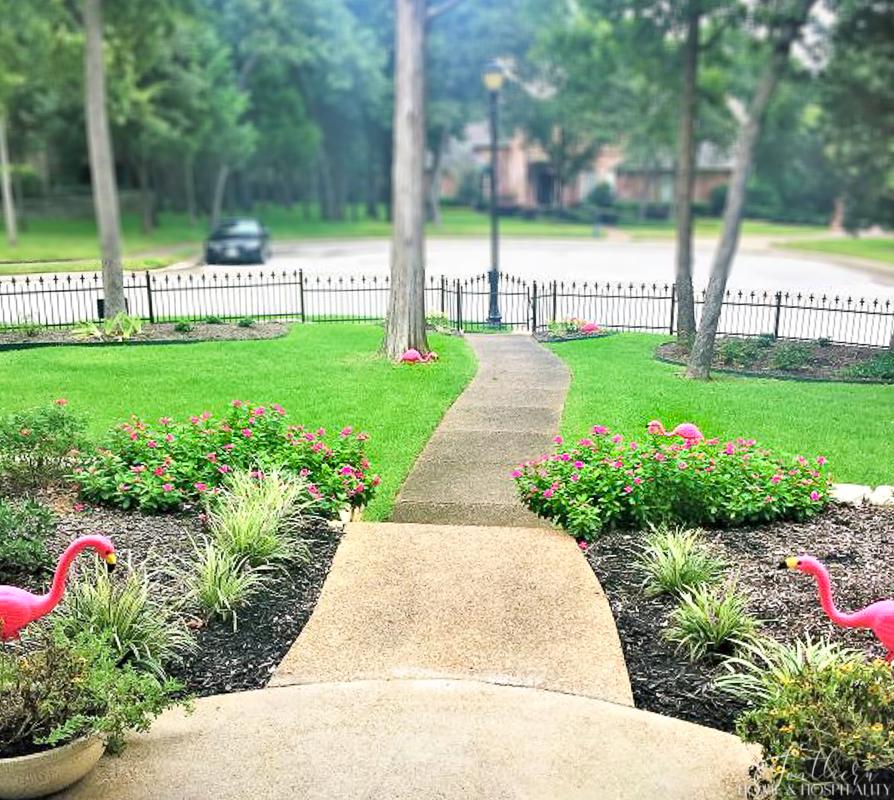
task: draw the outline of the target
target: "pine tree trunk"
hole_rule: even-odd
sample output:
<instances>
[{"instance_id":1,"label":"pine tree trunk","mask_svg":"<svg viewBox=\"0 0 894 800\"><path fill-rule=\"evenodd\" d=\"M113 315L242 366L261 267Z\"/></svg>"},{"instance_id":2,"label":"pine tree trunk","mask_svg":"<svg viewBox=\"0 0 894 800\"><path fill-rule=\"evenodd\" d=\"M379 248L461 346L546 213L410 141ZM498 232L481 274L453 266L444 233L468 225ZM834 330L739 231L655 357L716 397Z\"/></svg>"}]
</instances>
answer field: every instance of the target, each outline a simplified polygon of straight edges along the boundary
<instances>
[{"instance_id":1,"label":"pine tree trunk","mask_svg":"<svg viewBox=\"0 0 894 800\"><path fill-rule=\"evenodd\" d=\"M230 168L228 164L222 163L219 167L216 178L212 202L211 217L211 225L212 229L216 228L220 221L222 213L227 185L230 172Z\"/></svg>"},{"instance_id":2,"label":"pine tree trunk","mask_svg":"<svg viewBox=\"0 0 894 800\"><path fill-rule=\"evenodd\" d=\"M103 51L102 0L84 0L85 50L86 123L94 205L100 237L105 315L108 319L125 309L121 247L120 216L112 144L107 115L104 60Z\"/></svg>"},{"instance_id":3,"label":"pine tree trunk","mask_svg":"<svg viewBox=\"0 0 894 800\"><path fill-rule=\"evenodd\" d=\"M425 325L424 290L424 237L425 189L424 160L425 138L424 77L424 58L426 11L426 0L395 0L395 41L396 47L394 121L394 147L392 188L393 230L391 256L391 288L384 351L389 358L396 360L408 349L413 348L423 353L428 352Z\"/></svg>"},{"instance_id":4,"label":"pine tree trunk","mask_svg":"<svg viewBox=\"0 0 894 800\"><path fill-rule=\"evenodd\" d=\"M6 118L0 114L0 190L2 190L2 199L4 223L8 245L15 246L18 242L18 233L15 203L12 189L11 170L7 141Z\"/></svg>"},{"instance_id":5,"label":"pine tree trunk","mask_svg":"<svg viewBox=\"0 0 894 800\"><path fill-rule=\"evenodd\" d=\"M693 197L696 167L696 148L695 123L697 112L697 89L700 40L700 16L699 0L691 0L688 11L687 32L683 55L683 81L679 123L678 160L675 191L677 252L676 257L676 295L678 303L677 332L679 340L691 343L696 331L695 308L692 275Z\"/></svg>"},{"instance_id":6,"label":"pine tree trunk","mask_svg":"<svg viewBox=\"0 0 894 800\"><path fill-rule=\"evenodd\" d=\"M788 63L791 47L807 18L815 0L801 0L792 16L787 20L776 38L771 57L761 76L740 131L735 161L724 208L722 235L716 251L699 327L689 360L687 376L698 379L708 379L726 285L737 248L748 178L753 158L754 149L759 139L766 109Z\"/></svg>"}]
</instances>

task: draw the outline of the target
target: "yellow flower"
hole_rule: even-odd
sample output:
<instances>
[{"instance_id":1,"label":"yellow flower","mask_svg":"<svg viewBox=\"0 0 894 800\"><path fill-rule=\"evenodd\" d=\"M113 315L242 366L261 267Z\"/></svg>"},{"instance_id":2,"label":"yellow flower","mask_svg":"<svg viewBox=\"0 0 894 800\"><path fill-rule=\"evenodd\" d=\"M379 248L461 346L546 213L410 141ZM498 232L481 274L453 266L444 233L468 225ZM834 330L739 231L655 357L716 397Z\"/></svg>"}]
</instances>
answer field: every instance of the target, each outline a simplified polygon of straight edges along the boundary
<instances>
[{"instance_id":1,"label":"yellow flower","mask_svg":"<svg viewBox=\"0 0 894 800\"><path fill-rule=\"evenodd\" d=\"M797 746L793 745L789 749L789 754L795 758L799 757L801 753L800 749Z\"/></svg>"},{"instance_id":2,"label":"yellow flower","mask_svg":"<svg viewBox=\"0 0 894 800\"><path fill-rule=\"evenodd\" d=\"M780 727L779 730L780 733L790 733L794 731L794 726L791 724L787 724Z\"/></svg>"},{"instance_id":3,"label":"yellow flower","mask_svg":"<svg viewBox=\"0 0 894 800\"><path fill-rule=\"evenodd\" d=\"M871 726L871 730L875 732L881 732L884 730L884 726L880 723L876 723Z\"/></svg>"}]
</instances>

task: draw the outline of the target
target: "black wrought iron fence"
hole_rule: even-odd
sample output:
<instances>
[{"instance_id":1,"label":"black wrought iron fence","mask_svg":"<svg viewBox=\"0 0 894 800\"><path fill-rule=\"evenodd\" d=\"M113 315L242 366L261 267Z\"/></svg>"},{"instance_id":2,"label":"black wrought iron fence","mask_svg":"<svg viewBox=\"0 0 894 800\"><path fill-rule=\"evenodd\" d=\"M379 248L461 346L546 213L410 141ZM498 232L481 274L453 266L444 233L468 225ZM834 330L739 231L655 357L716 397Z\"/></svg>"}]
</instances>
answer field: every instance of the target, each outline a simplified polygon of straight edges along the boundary
<instances>
[{"instance_id":1,"label":"black wrought iron fence","mask_svg":"<svg viewBox=\"0 0 894 800\"><path fill-rule=\"evenodd\" d=\"M386 315L390 289L388 276L349 276L305 274L302 270L261 271L252 270L189 274L136 272L125 276L124 290L129 312L150 321L254 318L293 320L303 322L365 322L382 320ZM675 333L677 302L673 284L537 281L501 274L497 285L503 328L542 331L551 321L577 317L613 330ZM722 334L749 336L768 334L784 339L803 340L826 339L831 342L878 347L888 345L894 332L894 299L810 293L732 290L725 293L719 328ZM60 327L101 318L102 276L97 274L33 276L0 279L0 326L31 324ZM473 331L487 326L490 288L487 274L465 278L427 277L424 289L427 312L442 315L456 328ZM697 313L705 301L703 291L696 298Z\"/></svg>"}]
</instances>

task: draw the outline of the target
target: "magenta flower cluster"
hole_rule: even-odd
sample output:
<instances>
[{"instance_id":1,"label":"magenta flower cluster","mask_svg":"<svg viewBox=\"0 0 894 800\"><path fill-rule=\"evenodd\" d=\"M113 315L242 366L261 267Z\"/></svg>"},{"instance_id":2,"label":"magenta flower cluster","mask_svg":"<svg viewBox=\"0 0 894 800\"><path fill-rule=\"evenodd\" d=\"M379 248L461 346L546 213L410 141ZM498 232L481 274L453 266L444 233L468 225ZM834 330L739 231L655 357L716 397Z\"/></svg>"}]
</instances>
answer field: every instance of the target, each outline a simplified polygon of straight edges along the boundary
<instances>
[{"instance_id":1,"label":"magenta flower cluster","mask_svg":"<svg viewBox=\"0 0 894 800\"><path fill-rule=\"evenodd\" d=\"M523 502L540 516L553 520L580 539L593 540L602 530L612 528L635 529L658 523L700 526L726 526L755 524L777 520L803 520L822 510L829 502L830 483L824 457L787 456L758 445L754 439L684 441L680 438L649 434L641 441L630 440L597 424L588 436L570 446L556 436L556 451L518 466L512 473Z\"/></svg>"},{"instance_id":2,"label":"magenta flower cluster","mask_svg":"<svg viewBox=\"0 0 894 800\"><path fill-rule=\"evenodd\" d=\"M271 467L287 470L307 480L307 492L318 502L320 512L334 517L341 508L366 505L381 480L370 472L370 464L364 452L368 435L346 426L333 436L323 428L311 429L289 423L285 409L280 404L263 405L235 399L222 419L207 410L180 421L163 416L153 424L135 417L114 429L105 445L79 463L74 476L85 499L153 512L174 510L205 495L218 493L227 475L236 470L249 470L259 478Z\"/></svg>"}]
</instances>

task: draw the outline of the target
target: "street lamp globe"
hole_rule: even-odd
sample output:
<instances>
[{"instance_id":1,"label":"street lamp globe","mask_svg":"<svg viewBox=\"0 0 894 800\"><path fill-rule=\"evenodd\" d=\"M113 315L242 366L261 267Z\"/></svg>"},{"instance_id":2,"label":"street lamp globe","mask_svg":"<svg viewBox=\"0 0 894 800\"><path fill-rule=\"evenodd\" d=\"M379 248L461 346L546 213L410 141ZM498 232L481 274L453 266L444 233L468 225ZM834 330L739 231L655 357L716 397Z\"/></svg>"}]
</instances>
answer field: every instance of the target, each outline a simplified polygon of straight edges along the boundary
<instances>
[{"instance_id":1,"label":"street lamp globe","mask_svg":"<svg viewBox=\"0 0 894 800\"><path fill-rule=\"evenodd\" d=\"M505 74L500 64L495 61L491 61L485 67L482 76L483 82L488 91L495 93L500 91L504 82Z\"/></svg>"}]
</instances>

